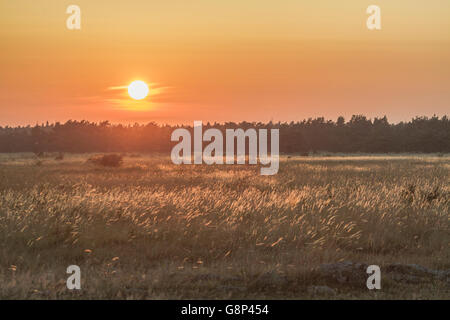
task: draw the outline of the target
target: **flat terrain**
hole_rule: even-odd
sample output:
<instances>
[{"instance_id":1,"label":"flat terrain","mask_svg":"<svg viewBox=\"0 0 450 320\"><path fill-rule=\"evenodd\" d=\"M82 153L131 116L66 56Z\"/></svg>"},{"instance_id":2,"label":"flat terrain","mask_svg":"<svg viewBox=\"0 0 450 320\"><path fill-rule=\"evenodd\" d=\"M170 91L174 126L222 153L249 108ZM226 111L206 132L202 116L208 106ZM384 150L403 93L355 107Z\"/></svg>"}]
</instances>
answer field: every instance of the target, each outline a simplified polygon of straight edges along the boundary
<instances>
[{"instance_id":1,"label":"flat terrain","mask_svg":"<svg viewBox=\"0 0 450 320\"><path fill-rule=\"evenodd\" d=\"M302 299L450 299L449 278L410 274L406 266L412 264L442 272L450 269L450 155L342 156L282 157L278 175L261 177L257 166L174 166L168 157L145 155L127 155L121 168L108 168L85 161L92 155L66 155L62 161L55 160L53 155L38 159L32 154L1 154L0 162L0 299L93 299L241 298ZM381 266L382 289L369 291L366 286L367 273L355 271L349 278L335 277L323 268L323 264L343 261ZM71 291L66 288L66 268L73 264L80 266L82 291Z\"/></svg>"}]
</instances>

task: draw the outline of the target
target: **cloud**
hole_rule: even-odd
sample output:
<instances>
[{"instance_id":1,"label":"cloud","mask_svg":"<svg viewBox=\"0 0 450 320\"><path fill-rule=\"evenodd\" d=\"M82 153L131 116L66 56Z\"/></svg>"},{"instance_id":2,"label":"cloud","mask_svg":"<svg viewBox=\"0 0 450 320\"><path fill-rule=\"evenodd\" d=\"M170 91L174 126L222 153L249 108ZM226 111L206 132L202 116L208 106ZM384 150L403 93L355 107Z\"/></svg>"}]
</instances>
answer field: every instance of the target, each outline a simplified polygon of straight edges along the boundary
<instances>
[{"instance_id":1,"label":"cloud","mask_svg":"<svg viewBox=\"0 0 450 320\"><path fill-rule=\"evenodd\" d=\"M112 87L108 87L107 90L119 90L126 89L129 87L127 86L110 86Z\"/></svg>"},{"instance_id":2,"label":"cloud","mask_svg":"<svg viewBox=\"0 0 450 320\"><path fill-rule=\"evenodd\" d=\"M147 83L148 87L149 85L150 92L157 93L159 93L169 89L171 89L174 87L166 86L162 86L161 84L157 83ZM128 85L120 85L118 86L111 86L106 89L108 90L121 90L128 89Z\"/></svg>"}]
</instances>

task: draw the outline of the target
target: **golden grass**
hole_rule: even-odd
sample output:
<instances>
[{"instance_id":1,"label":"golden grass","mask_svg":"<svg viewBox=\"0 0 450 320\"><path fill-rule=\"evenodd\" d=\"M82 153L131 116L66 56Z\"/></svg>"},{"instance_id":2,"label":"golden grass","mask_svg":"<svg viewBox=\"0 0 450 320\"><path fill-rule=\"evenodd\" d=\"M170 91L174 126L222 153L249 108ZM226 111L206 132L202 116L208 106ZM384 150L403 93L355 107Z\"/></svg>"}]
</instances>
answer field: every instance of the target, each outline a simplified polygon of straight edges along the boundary
<instances>
[{"instance_id":1,"label":"golden grass","mask_svg":"<svg viewBox=\"0 0 450 320\"><path fill-rule=\"evenodd\" d=\"M319 264L347 260L381 265L389 263L415 263L434 269L450 269L450 240L449 214L450 200L450 156L384 156L282 157L279 174L272 176L260 176L256 166L175 166L164 156L145 156L138 158L126 158L122 168L105 168L86 163L90 155L66 155L65 160L42 159L40 164L29 154L0 155L0 298L50 299L75 298L135 299L196 298L319 298L308 293L308 285L329 285L337 290L337 298L449 298L448 284L439 282L411 284L385 280L382 291L370 292L362 282L360 287L329 283L313 270ZM82 274L82 291L72 292L65 287L67 265L79 264Z\"/></svg>"}]
</instances>

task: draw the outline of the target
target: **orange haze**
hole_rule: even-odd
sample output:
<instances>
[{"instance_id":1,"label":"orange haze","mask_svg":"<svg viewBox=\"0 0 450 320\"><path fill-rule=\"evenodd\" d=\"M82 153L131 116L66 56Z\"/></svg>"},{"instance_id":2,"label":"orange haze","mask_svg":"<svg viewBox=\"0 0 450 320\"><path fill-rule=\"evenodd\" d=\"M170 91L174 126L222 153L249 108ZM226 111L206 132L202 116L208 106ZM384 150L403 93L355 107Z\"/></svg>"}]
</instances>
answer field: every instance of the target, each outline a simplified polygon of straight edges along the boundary
<instances>
[{"instance_id":1,"label":"orange haze","mask_svg":"<svg viewBox=\"0 0 450 320\"><path fill-rule=\"evenodd\" d=\"M190 123L194 120L213 121L289 121L318 116L335 119L339 115L365 114L370 117L386 115L392 121L408 120L417 115L448 115L450 95L450 1L434 0L348 0L344 1L328 0L307 1L239 0L216 1L206 0L179 1L109 0L41 0L37 1L16 0L0 2L0 125L23 125L47 121L65 121L69 119L128 123L133 122ZM134 101L127 96L126 85L137 79L147 82L151 87L150 95L143 101ZM380 5L382 15L382 31L369 31L366 27L366 8L372 4ZM65 9L72 3L81 7L81 30L67 30Z\"/></svg>"}]
</instances>

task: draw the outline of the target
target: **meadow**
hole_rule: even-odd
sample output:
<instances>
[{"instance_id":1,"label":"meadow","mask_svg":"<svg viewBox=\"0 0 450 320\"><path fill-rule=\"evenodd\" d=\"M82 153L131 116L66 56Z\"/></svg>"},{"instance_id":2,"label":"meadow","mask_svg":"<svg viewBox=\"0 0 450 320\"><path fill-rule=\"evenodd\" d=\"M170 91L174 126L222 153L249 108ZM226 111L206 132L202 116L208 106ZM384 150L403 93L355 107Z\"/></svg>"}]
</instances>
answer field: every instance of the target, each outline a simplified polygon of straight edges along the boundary
<instances>
[{"instance_id":1,"label":"meadow","mask_svg":"<svg viewBox=\"0 0 450 320\"><path fill-rule=\"evenodd\" d=\"M89 154L65 155L64 159L55 161L54 156L38 158L32 153L0 154L0 299L320 299L450 299L449 277L410 277L383 272L396 266L416 265L444 272L450 270L450 155L347 155L281 156L279 173L273 176L260 176L258 166L240 165L175 165L164 155L126 155L122 167L111 168L89 163ZM382 290L367 290L366 275L355 281L340 281L319 269L325 264L345 261L381 266ZM82 290L66 289L66 267L74 264L80 266Z\"/></svg>"}]
</instances>

